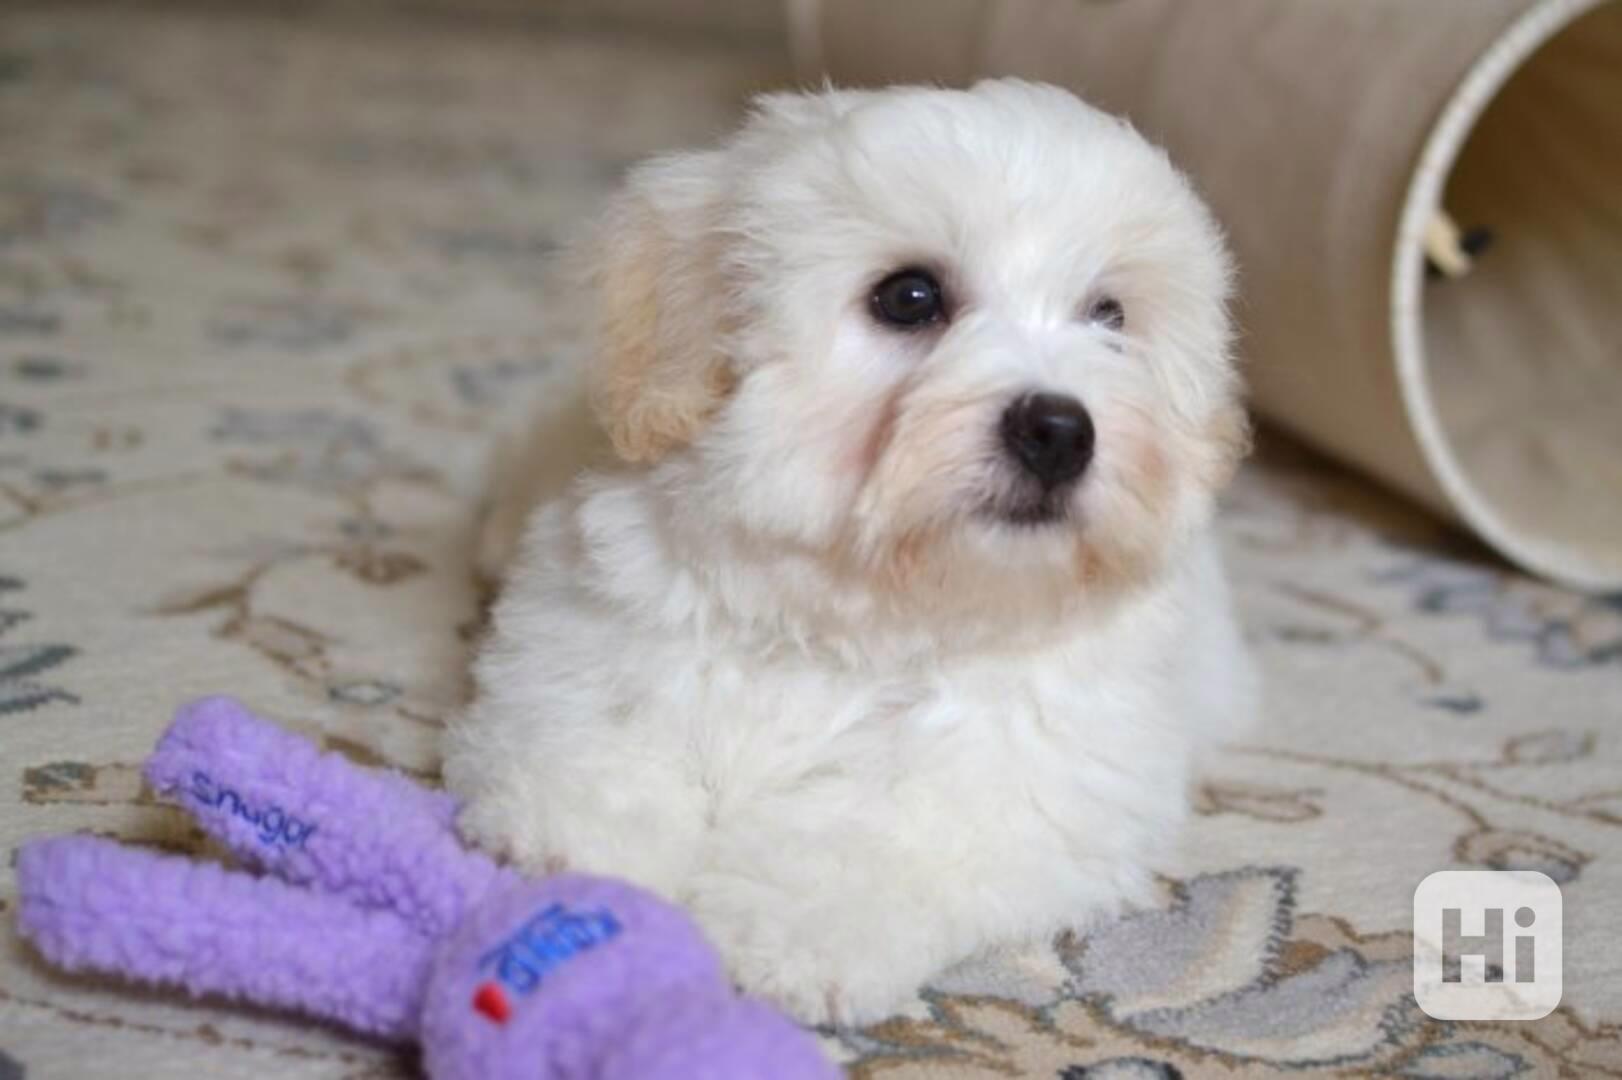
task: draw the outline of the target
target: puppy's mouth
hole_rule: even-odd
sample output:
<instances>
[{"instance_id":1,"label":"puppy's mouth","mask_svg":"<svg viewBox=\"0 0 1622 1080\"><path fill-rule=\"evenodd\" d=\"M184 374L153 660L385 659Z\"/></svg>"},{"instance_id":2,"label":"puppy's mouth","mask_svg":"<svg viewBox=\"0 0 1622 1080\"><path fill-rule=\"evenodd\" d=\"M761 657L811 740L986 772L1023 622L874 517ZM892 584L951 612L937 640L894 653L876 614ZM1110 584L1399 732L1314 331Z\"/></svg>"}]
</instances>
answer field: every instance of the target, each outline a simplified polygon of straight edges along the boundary
<instances>
[{"instance_id":1,"label":"puppy's mouth","mask_svg":"<svg viewBox=\"0 0 1622 1080\"><path fill-rule=\"evenodd\" d=\"M1014 491L986 501L980 506L977 516L993 523L1025 529L1033 529L1063 525L1072 519L1073 513L1071 503L1072 488L1067 487L1056 491Z\"/></svg>"}]
</instances>

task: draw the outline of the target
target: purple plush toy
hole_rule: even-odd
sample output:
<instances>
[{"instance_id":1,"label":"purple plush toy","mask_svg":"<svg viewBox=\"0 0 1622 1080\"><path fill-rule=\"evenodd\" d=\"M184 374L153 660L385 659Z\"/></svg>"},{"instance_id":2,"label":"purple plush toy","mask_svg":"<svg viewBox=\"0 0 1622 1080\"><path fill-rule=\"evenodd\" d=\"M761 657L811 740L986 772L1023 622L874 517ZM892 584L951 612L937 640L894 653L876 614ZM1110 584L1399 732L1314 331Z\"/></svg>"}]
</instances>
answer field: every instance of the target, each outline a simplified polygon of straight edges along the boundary
<instances>
[{"instance_id":1,"label":"purple plush toy","mask_svg":"<svg viewBox=\"0 0 1622 1080\"><path fill-rule=\"evenodd\" d=\"M158 793L181 801L206 831L267 873L262 877L79 836L42 840L23 847L18 864L21 930L51 962L69 970L95 970L311 1014L384 1039L421 1042L427 1073L438 1080L553 1080L682 1078L820 1080L838 1075L806 1033L766 1006L735 996L713 951L682 910L620 882L570 875L531 880L461 847L453 828L455 803L396 774L362 769L254 716L233 700L213 697L182 709L146 766L147 779Z\"/></svg>"}]
</instances>

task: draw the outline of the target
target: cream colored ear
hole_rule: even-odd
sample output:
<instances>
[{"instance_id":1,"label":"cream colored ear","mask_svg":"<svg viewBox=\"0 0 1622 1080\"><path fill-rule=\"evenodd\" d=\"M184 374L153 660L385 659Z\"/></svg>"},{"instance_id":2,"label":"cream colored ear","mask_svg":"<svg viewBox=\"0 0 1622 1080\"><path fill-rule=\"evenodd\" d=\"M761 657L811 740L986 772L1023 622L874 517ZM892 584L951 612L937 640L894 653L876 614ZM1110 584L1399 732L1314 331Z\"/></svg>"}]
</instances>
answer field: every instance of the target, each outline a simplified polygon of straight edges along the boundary
<instances>
[{"instance_id":1,"label":"cream colored ear","mask_svg":"<svg viewBox=\"0 0 1622 1080\"><path fill-rule=\"evenodd\" d=\"M1235 403L1220 410L1209 422L1205 435L1206 454L1201 479L1207 488L1214 491L1227 485L1252 449L1253 435L1249 417L1241 404Z\"/></svg>"},{"instance_id":2,"label":"cream colored ear","mask_svg":"<svg viewBox=\"0 0 1622 1080\"><path fill-rule=\"evenodd\" d=\"M593 406L620 457L632 462L652 462L694 438L732 389L734 378L719 341L724 292L717 225L720 199L721 154L706 153L659 159L637 169L609 209L591 254L591 284L597 306L597 354L590 361L588 380Z\"/></svg>"}]
</instances>

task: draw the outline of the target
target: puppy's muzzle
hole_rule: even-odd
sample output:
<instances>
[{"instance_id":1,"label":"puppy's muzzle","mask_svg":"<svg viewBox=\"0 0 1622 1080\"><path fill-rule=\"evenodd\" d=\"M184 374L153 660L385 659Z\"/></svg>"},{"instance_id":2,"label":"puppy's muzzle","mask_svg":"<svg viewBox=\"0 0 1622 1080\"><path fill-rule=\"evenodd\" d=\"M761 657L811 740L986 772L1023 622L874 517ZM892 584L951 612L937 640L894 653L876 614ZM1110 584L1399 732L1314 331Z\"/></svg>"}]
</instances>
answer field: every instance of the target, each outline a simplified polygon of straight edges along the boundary
<instances>
[{"instance_id":1,"label":"puppy's muzzle","mask_svg":"<svg viewBox=\"0 0 1622 1080\"><path fill-rule=\"evenodd\" d=\"M1070 396L1035 392L1019 397L1005 409L1001 421L1001 435L1005 449L1022 470L1039 484L1044 493L1050 493L1077 480L1086 470L1092 459L1095 440L1095 429L1091 417L1080 401Z\"/></svg>"}]
</instances>

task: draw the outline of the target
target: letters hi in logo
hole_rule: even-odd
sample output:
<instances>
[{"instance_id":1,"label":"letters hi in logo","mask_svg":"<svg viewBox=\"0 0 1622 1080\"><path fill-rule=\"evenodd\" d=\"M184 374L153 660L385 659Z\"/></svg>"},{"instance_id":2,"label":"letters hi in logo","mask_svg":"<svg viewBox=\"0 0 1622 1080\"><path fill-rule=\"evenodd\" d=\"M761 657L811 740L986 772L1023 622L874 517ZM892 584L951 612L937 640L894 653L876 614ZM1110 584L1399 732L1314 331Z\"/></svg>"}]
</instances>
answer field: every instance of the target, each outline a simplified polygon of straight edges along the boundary
<instances>
[{"instance_id":1,"label":"letters hi in logo","mask_svg":"<svg viewBox=\"0 0 1622 1080\"><path fill-rule=\"evenodd\" d=\"M1556 883L1540 872L1442 871L1426 877L1414 894L1414 983L1416 999L1425 1013L1443 1020L1529 1020L1548 1015L1560 1002L1563 940L1562 896ZM1507 933L1506 917L1516 929Z\"/></svg>"}]
</instances>

